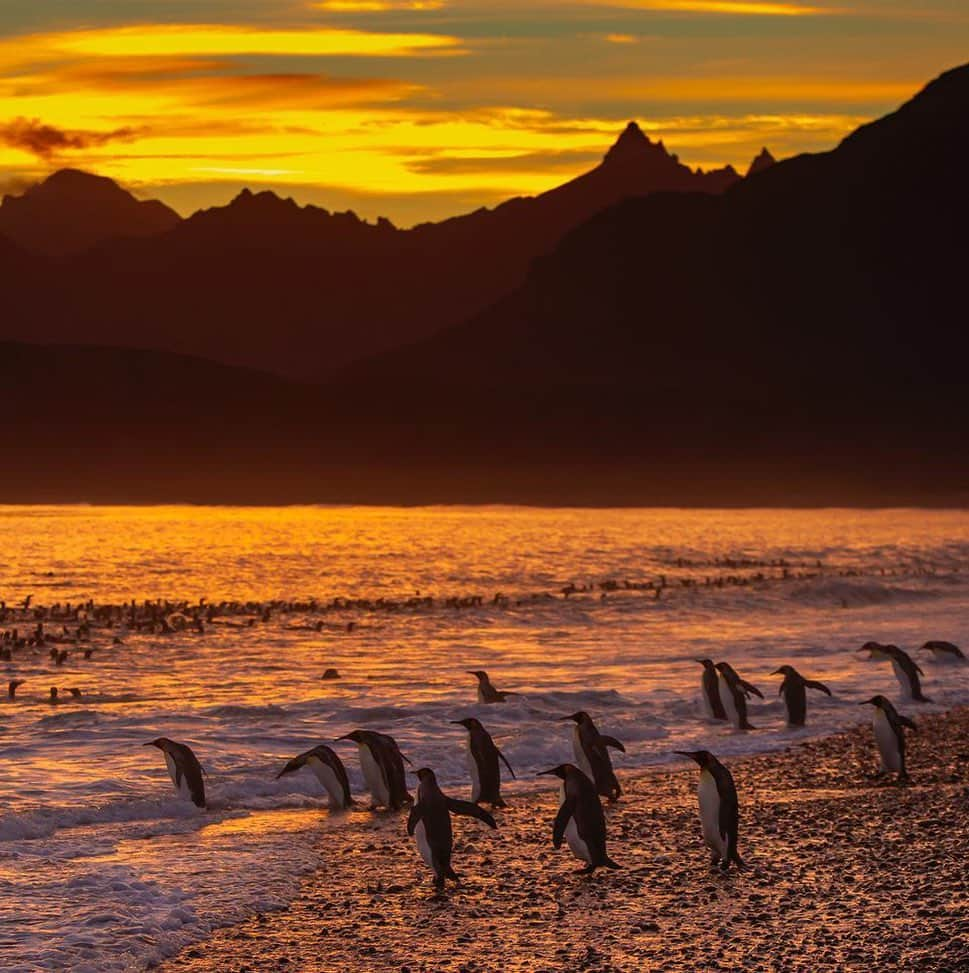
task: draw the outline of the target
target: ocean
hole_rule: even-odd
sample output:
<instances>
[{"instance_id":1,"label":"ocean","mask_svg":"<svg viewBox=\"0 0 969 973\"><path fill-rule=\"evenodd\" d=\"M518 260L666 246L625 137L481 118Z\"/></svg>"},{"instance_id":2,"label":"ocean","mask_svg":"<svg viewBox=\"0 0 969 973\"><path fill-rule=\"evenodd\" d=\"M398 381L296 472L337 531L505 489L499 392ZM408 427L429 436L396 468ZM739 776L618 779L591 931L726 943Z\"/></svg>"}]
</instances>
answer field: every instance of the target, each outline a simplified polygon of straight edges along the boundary
<instances>
[{"instance_id":1,"label":"ocean","mask_svg":"<svg viewBox=\"0 0 969 973\"><path fill-rule=\"evenodd\" d=\"M473 714L482 720L517 772L505 796L536 786L536 772L571 758L571 725L557 720L583 708L628 751L613 754L617 773L672 760L671 750L709 748L724 759L786 746L871 718L857 703L877 692L900 698L891 666L855 652L868 639L899 644L920 661L931 706L898 703L907 714L969 702L969 667L943 665L919 648L929 638L969 644L969 512L935 510L745 510L317 507L245 508L49 506L0 508L0 597L8 612L0 630L30 635L38 606L94 604L77 617L45 621L45 630L69 656L58 666L44 644L15 648L3 671L25 683L0 709L0 966L5 970L139 970L205 938L211 929L290 902L307 873L353 865L327 858L326 829L347 827L347 815L329 814L321 787L308 771L275 780L287 759L319 743L331 743L347 764L354 793L367 805L355 745L333 741L356 727L391 733L415 766L431 766L451 794L469 796L464 730L448 722ZM703 720L699 708L700 657L728 660L765 694L749 706L756 731L741 733ZM141 745L160 735L190 744L207 770L207 811L176 797L159 751ZM774 669L787 662L831 687L833 698L811 692L806 729L787 730ZM101 624L97 607L160 600L156 613L172 631L132 627L125 612ZM517 693L502 705L478 705L471 669L487 669L497 687ZM88 638L75 641L85 613L92 623ZM203 632L187 624L202 604ZM331 666L341 678L320 679Z\"/></svg>"}]
</instances>

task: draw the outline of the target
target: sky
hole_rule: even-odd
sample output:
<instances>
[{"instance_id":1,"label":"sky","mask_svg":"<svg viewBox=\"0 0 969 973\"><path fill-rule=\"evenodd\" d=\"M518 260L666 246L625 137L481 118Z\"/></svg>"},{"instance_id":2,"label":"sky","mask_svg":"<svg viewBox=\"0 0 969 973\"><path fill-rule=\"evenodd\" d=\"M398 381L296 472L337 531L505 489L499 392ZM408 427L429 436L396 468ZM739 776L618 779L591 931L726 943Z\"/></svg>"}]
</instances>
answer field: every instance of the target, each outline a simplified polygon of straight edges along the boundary
<instances>
[{"instance_id":1,"label":"sky","mask_svg":"<svg viewBox=\"0 0 969 973\"><path fill-rule=\"evenodd\" d=\"M778 157L829 149L860 123L890 111L942 71L969 60L969 4L962 0L304 0L0 0L0 192L14 192L60 167L73 166L115 178L140 196L161 198L184 214L228 201L244 186L268 189L334 210L352 208L369 220L383 214L403 226L550 188L595 165L629 119L693 166L747 165L764 144Z\"/></svg>"}]
</instances>

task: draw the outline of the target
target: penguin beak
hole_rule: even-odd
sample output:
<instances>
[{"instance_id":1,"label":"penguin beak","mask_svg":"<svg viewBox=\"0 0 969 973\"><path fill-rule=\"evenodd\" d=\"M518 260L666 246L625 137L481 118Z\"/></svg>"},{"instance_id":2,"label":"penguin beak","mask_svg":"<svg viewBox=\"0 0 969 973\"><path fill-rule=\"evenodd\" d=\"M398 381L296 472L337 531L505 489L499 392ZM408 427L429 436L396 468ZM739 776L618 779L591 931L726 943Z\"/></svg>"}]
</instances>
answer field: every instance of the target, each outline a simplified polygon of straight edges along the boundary
<instances>
[{"instance_id":1,"label":"penguin beak","mask_svg":"<svg viewBox=\"0 0 969 973\"><path fill-rule=\"evenodd\" d=\"M348 740L351 739L350 735L346 734L335 739L338 741Z\"/></svg>"},{"instance_id":2,"label":"penguin beak","mask_svg":"<svg viewBox=\"0 0 969 973\"><path fill-rule=\"evenodd\" d=\"M772 675L776 675L783 674L782 670L780 669L773 671Z\"/></svg>"},{"instance_id":3,"label":"penguin beak","mask_svg":"<svg viewBox=\"0 0 969 973\"><path fill-rule=\"evenodd\" d=\"M698 763L696 754L693 752L677 751L673 751L674 754L684 757Z\"/></svg>"},{"instance_id":4,"label":"penguin beak","mask_svg":"<svg viewBox=\"0 0 969 973\"><path fill-rule=\"evenodd\" d=\"M453 725L464 725L463 721L459 720L454 720L456 721L448 721Z\"/></svg>"},{"instance_id":5,"label":"penguin beak","mask_svg":"<svg viewBox=\"0 0 969 973\"><path fill-rule=\"evenodd\" d=\"M158 745L154 742L156 741L149 741L145 743L144 742L143 746L156 746Z\"/></svg>"}]
</instances>

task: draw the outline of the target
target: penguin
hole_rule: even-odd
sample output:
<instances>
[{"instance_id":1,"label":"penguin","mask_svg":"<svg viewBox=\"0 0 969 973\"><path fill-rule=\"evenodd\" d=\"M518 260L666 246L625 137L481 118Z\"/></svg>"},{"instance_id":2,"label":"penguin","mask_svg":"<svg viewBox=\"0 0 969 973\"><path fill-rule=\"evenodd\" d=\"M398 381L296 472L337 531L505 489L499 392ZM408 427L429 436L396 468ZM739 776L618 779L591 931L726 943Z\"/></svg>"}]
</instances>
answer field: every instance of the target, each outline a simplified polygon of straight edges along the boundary
<instances>
[{"instance_id":1,"label":"penguin","mask_svg":"<svg viewBox=\"0 0 969 973\"><path fill-rule=\"evenodd\" d=\"M789 665L784 665L771 674L785 676L777 694L783 695L787 713L787 725L793 727L801 727L805 725L806 707L806 687L826 693L830 698L833 694L823 683L805 678Z\"/></svg>"},{"instance_id":2,"label":"penguin","mask_svg":"<svg viewBox=\"0 0 969 973\"><path fill-rule=\"evenodd\" d=\"M894 645L889 645L884 647L885 654L891 661L896 678L901 688L901 694L903 699L917 702L930 703L930 699L924 696L922 692L919 676L925 674L918 665L900 648Z\"/></svg>"},{"instance_id":3,"label":"penguin","mask_svg":"<svg viewBox=\"0 0 969 973\"><path fill-rule=\"evenodd\" d=\"M450 798L442 792L438 785L434 771L428 768L420 768L415 774L418 778L417 799L408 815L407 834L414 837L420 854L425 863L434 873L434 885L439 892L443 891L447 877L458 883L459 879L451 865L453 837L450 815L454 814L474 817L496 830L497 824L493 816L473 803Z\"/></svg>"},{"instance_id":4,"label":"penguin","mask_svg":"<svg viewBox=\"0 0 969 973\"><path fill-rule=\"evenodd\" d=\"M67 690L74 699L80 699L83 694L81 689L76 687L72 687Z\"/></svg>"},{"instance_id":5,"label":"penguin","mask_svg":"<svg viewBox=\"0 0 969 973\"><path fill-rule=\"evenodd\" d=\"M177 792L181 794L187 794L198 808L206 808L202 768L196 756L188 746L163 737L145 743L144 746L154 746L163 752L170 775Z\"/></svg>"},{"instance_id":6,"label":"penguin","mask_svg":"<svg viewBox=\"0 0 969 973\"><path fill-rule=\"evenodd\" d=\"M58 687L51 687L49 693L49 702L52 704L56 704L59 702L58 693Z\"/></svg>"},{"instance_id":7,"label":"penguin","mask_svg":"<svg viewBox=\"0 0 969 973\"><path fill-rule=\"evenodd\" d=\"M708 750L694 751L675 751L676 754L692 760L700 767L698 794L701 825L704 841L713 854L711 865L719 866L722 871L727 871L732 862L741 870L747 867L738 852L739 805L736 787L730 771Z\"/></svg>"},{"instance_id":8,"label":"penguin","mask_svg":"<svg viewBox=\"0 0 969 973\"><path fill-rule=\"evenodd\" d=\"M931 651L934 657L936 662L963 663L969 661L966 656L960 648L951 642L939 640L926 641L922 647L923 650Z\"/></svg>"},{"instance_id":9,"label":"penguin","mask_svg":"<svg viewBox=\"0 0 969 973\"><path fill-rule=\"evenodd\" d=\"M704 670L701 682L701 698L703 710L707 718L720 721L725 721L727 717L723 704L720 698L718 673L711 659L697 659L696 661L703 666Z\"/></svg>"},{"instance_id":10,"label":"penguin","mask_svg":"<svg viewBox=\"0 0 969 973\"><path fill-rule=\"evenodd\" d=\"M898 713L892 703L883 695L877 695L863 702L858 705L871 705L876 708L873 720L873 729L881 760L881 770L873 776L880 777L891 772L897 772L899 781L905 781L909 779L906 766L904 727L917 731L916 724L910 719Z\"/></svg>"},{"instance_id":11,"label":"penguin","mask_svg":"<svg viewBox=\"0 0 969 973\"><path fill-rule=\"evenodd\" d=\"M351 740L357 743L362 772L373 799L372 809L379 807L395 810L413 802L413 798L407 791L403 764L406 759L401 752L395 740L388 735L368 730L356 730L339 738L341 740Z\"/></svg>"},{"instance_id":12,"label":"penguin","mask_svg":"<svg viewBox=\"0 0 969 973\"><path fill-rule=\"evenodd\" d=\"M349 809L353 804L348 777L345 767L339 756L327 745L319 745L291 759L277 775L277 780L306 766L313 772L328 794L330 810Z\"/></svg>"},{"instance_id":13,"label":"penguin","mask_svg":"<svg viewBox=\"0 0 969 973\"><path fill-rule=\"evenodd\" d=\"M756 728L748 722L746 700L753 693L763 699L761 692L741 678L728 662L721 662L716 665L719 675L719 695L726 714L731 723L739 730L752 730Z\"/></svg>"},{"instance_id":14,"label":"penguin","mask_svg":"<svg viewBox=\"0 0 969 973\"><path fill-rule=\"evenodd\" d=\"M26 682L22 679L14 679L9 681L8 686L8 697L12 700L16 698L16 693L18 688Z\"/></svg>"},{"instance_id":15,"label":"penguin","mask_svg":"<svg viewBox=\"0 0 969 973\"><path fill-rule=\"evenodd\" d=\"M570 716L559 718L563 721L570 720L576 724L573 730L573 750L576 764L588 778L594 782L598 794L606 797L613 803L621 797L621 788L615 775L607 748L611 747L625 753L624 745L613 737L600 734L589 714L584 711L578 711Z\"/></svg>"},{"instance_id":16,"label":"penguin","mask_svg":"<svg viewBox=\"0 0 969 973\"><path fill-rule=\"evenodd\" d=\"M563 764L538 774L558 777L563 783L561 787L561 804L553 825L553 847L560 848L564 837L575 857L587 864L578 874L591 874L598 867L617 869L621 867L608 856L606 848L606 826L604 813L594 783L582 770L571 764Z\"/></svg>"},{"instance_id":17,"label":"penguin","mask_svg":"<svg viewBox=\"0 0 969 973\"><path fill-rule=\"evenodd\" d=\"M478 679L478 687L477 694L478 702L487 704L505 702L507 697L517 695L515 692L499 691L493 686L487 673L481 670L467 671Z\"/></svg>"},{"instance_id":18,"label":"penguin","mask_svg":"<svg viewBox=\"0 0 969 973\"><path fill-rule=\"evenodd\" d=\"M503 754L494 743L489 733L475 717L450 722L463 726L468 730L468 762L472 785L471 799L473 803L489 802L492 807L508 807L500 794L500 772L499 757L515 779L514 771Z\"/></svg>"}]
</instances>

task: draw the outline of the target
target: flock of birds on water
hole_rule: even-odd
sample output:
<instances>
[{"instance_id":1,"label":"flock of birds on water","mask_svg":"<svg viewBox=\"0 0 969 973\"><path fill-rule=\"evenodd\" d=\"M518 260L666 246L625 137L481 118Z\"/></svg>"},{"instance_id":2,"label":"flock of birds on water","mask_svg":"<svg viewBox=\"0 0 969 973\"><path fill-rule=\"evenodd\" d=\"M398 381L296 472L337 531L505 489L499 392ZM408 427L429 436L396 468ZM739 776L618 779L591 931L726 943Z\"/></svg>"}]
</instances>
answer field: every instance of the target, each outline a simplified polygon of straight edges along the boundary
<instances>
[{"instance_id":1,"label":"flock of birds on water","mask_svg":"<svg viewBox=\"0 0 969 973\"><path fill-rule=\"evenodd\" d=\"M451 865L453 845L451 814L472 817L495 829L497 820L480 805L507 807L501 795L501 762L514 779L512 767L479 719L472 717L452 722L467 729L471 801L454 798L442 792L433 769L424 766L411 773L417 778L416 799L408 792L404 763L411 764L391 735L360 728L337 738L356 743L363 777L372 799L371 810L410 808L406 826L440 893L447 879L459 881ZM248 627L284 608L318 610L316 602L282 603L207 606L204 599L191 610L186 603L150 602L100 606L92 602L32 608L30 596L15 609L0 601L0 625L32 611L32 629L24 636L17 627L0 631L0 660L13 661L15 651L29 647L49 649L51 660L61 666L68 655L62 643L79 645L90 638L92 626L126 623L131 630L170 633L182 630L202 631L216 623ZM580 711L559 719L574 723L572 737L574 760L539 773L559 779L560 805L553 823L552 838L556 850L565 842L583 864L580 874L621 867L608 855L606 820L601 800L618 801L622 793L608 750L626 751L619 739L601 733L589 713ZM673 752L695 762L700 768L698 795L702 838L712 854L712 866L725 871L746 866L738 851L739 805L732 772L708 750ZM701 701L707 719L730 723L738 732L756 729L748 721L747 700L764 695L725 661L695 660L702 666ZM860 704L873 707L873 733L882 764L874 779L896 773L899 784L908 781L905 729L916 731L916 725L881 694ZM332 811L354 807L348 775L340 756L329 746L322 743L288 761L276 778L307 768L325 789ZM175 789L200 808L206 807L203 769L188 745L161 736L145 744L161 750ZM874 659L891 661L903 699L916 703L931 702L922 692L920 666L899 646L868 641L859 650ZM793 666L783 665L771 674L783 676L780 686L789 727L805 726L808 689L832 696L824 683L804 677ZM517 693L497 690L484 670L474 670L479 704L502 704ZM932 640L922 646L940 662L969 664L962 650L950 641ZM55 635L45 625L69 619L79 626ZM10 679L7 697L13 701L24 679ZM244 612L251 616L242 623L219 617ZM50 702L59 701L58 687L50 687ZM340 674L329 668L322 678L335 680ZM83 648L85 660L93 657L93 647ZM580 589L571 586L562 592L566 598ZM348 607L347 599L337 599L334 606ZM80 698L81 690L71 687L70 696ZM468 607L482 603L476 595ZM319 631L323 623L307 627Z\"/></svg>"}]
</instances>

